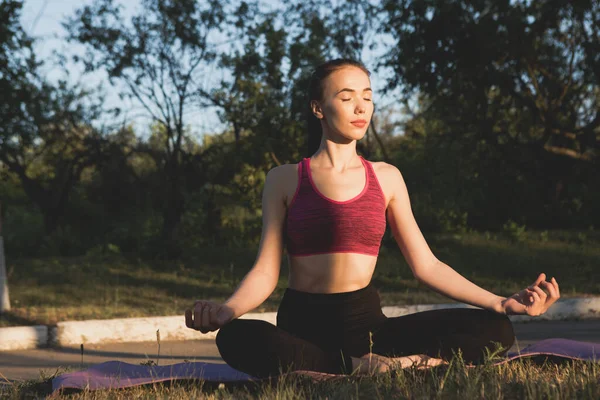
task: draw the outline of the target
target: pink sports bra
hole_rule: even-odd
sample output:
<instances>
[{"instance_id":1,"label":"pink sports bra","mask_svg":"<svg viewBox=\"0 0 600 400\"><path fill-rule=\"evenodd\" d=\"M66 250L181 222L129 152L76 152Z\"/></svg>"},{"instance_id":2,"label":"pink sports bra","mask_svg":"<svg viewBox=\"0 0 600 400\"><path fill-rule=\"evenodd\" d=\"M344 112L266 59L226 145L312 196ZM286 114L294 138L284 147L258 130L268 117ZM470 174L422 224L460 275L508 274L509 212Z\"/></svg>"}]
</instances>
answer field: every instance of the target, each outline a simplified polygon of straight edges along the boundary
<instances>
[{"instance_id":1,"label":"pink sports bra","mask_svg":"<svg viewBox=\"0 0 600 400\"><path fill-rule=\"evenodd\" d=\"M290 204L286 218L284 230L287 249L289 254L295 256L305 256L328 253L357 253L378 256L382 238L385 232L386 225L385 210L386 212L385 197L371 164L359 156L365 169L366 183L361 193L352 199L345 201L336 201L328 198L319 192L313 182L310 170L310 158L305 158L298 164L298 173L299 181L293 198Z\"/></svg>"}]
</instances>

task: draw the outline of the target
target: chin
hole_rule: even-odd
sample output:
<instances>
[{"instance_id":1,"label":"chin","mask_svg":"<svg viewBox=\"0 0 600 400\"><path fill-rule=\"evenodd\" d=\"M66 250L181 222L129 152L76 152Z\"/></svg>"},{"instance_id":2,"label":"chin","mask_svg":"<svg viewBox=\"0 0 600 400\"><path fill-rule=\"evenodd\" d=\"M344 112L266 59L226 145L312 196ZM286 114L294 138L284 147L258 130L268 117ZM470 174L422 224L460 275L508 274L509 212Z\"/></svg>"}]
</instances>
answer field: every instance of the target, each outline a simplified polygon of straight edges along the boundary
<instances>
[{"instance_id":1,"label":"chin","mask_svg":"<svg viewBox=\"0 0 600 400\"><path fill-rule=\"evenodd\" d=\"M343 132L340 136L345 139L350 140L354 140L358 141L365 137L365 133L360 134L354 133L349 133L345 134Z\"/></svg>"},{"instance_id":2,"label":"chin","mask_svg":"<svg viewBox=\"0 0 600 400\"><path fill-rule=\"evenodd\" d=\"M352 135L357 139L355 140L359 140L365 137L366 136L367 128L365 127L360 133Z\"/></svg>"},{"instance_id":3,"label":"chin","mask_svg":"<svg viewBox=\"0 0 600 400\"><path fill-rule=\"evenodd\" d=\"M364 125L366 126L360 129L341 130L337 130L337 134L340 136L345 139L352 140L360 140L365 137L367 130L369 125Z\"/></svg>"}]
</instances>

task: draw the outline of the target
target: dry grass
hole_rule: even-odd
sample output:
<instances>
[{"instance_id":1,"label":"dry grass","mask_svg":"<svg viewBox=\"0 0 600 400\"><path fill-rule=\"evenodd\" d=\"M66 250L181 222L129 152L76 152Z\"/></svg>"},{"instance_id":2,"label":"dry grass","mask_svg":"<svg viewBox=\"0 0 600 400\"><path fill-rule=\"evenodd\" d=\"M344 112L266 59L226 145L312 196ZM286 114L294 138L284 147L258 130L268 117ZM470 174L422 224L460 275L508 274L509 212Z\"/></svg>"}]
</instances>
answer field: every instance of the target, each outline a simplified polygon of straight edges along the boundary
<instances>
[{"instance_id":1,"label":"dry grass","mask_svg":"<svg viewBox=\"0 0 600 400\"><path fill-rule=\"evenodd\" d=\"M166 384L156 384L126 389L89 391L89 390L54 393L55 398L90 399L119 399L158 398L181 399L297 399L317 398L338 399L430 399L434 398L447 399L600 399L600 362L564 361L558 364L540 359L523 359L500 365L493 365L489 362L483 365L470 368L465 365L460 357L455 357L448 366L441 366L426 370L411 368L395 370L374 376L349 376L330 381L315 381L307 377L288 375L270 382L238 384L220 384L216 382L191 381ZM39 380L0 386L0 398L32 398L49 395L51 391L50 376Z\"/></svg>"},{"instance_id":2,"label":"dry grass","mask_svg":"<svg viewBox=\"0 0 600 400\"><path fill-rule=\"evenodd\" d=\"M212 248L202 250L182 261L151 261L122 256L33 259L12 260L7 248L8 278L13 311L0 316L0 326L51 324L61 321L72 320L171 315L181 314L195 299L208 298L219 301L227 298L252 265L256 256L256 249L222 249ZM475 233L456 235L440 235L427 237L431 247L438 257L469 279L496 294L508 296L528 285L543 271L559 280L562 297L600 295L600 283L594 277L600 255L600 231L572 232L557 231L548 233L532 232L526 233L517 241L498 235ZM380 290L383 306L428 303L447 303L448 299L418 284L397 247L382 247L372 283ZM287 265L284 257L278 288L257 311L275 311L287 284Z\"/></svg>"}]
</instances>

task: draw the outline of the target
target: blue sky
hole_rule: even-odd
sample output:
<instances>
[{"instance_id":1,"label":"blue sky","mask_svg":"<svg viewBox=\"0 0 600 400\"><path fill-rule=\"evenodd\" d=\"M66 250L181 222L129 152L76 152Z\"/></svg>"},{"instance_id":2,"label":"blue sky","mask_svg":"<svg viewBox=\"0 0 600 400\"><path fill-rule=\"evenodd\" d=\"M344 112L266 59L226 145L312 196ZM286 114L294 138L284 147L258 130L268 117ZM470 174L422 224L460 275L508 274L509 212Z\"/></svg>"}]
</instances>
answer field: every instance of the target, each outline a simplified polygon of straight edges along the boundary
<instances>
[{"instance_id":1,"label":"blue sky","mask_svg":"<svg viewBox=\"0 0 600 400\"><path fill-rule=\"evenodd\" d=\"M65 79L72 83L79 83L91 89L102 83L106 98L106 108L120 107L128 111L126 116L135 126L138 132L146 131L149 123L149 119L135 115L139 107L119 98L116 88L110 86L104 73L98 72L84 75L81 67L73 63L69 62L66 69L58 68L53 61L55 52L62 54L71 54L75 51L83 51L83 46L77 46L71 43L67 44L63 38L66 34L61 24L69 16L73 15L76 9L92 3L92 0L26 0L23 5L21 20L23 28L32 36L37 39L36 44L36 53L39 58L46 61L44 68L47 77L51 80Z\"/></svg>"},{"instance_id":2,"label":"blue sky","mask_svg":"<svg viewBox=\"0 0 600 400\"><path fill-rule=\"evenodd\" d=\"M134 123L136 131L143 134L147 133L150 120L138 105L119 98L116 88L112 87L108 82L105 74L100 72L83 76L81 68L70 62L66 71L52 65L53 52L65 54L77 51L78 47L64 42L65 32L61 24L67 16L73 15L75 10L87 4L91 4L92 0L25 0L23 9L21 21L24 28L30 35L38 39L36 46L37 55L42 59L48 60L45 69L48 78L52 80L65 79L71 82L82 82L90 88L102 83L106 94L107 107L121 107L125 112L126 118ZM191 118L187 122L195 136L199 138L206 134L221 130L226 127L219 121L215 110L202 110L190 114ZM125 6L126 13L134 14L136 2L117 1ZM385 83L375 75L372 78L372 85L376 93ZM380 98L378 106L383 106L392 102L393 98L389 95L386 99ZM264 2L268 7L277 7L278 0L269 0ZM202 115L202 120L193 117L197 115ZM368 60L364 60L369 67Z\"/></svg>"}]
</instances>

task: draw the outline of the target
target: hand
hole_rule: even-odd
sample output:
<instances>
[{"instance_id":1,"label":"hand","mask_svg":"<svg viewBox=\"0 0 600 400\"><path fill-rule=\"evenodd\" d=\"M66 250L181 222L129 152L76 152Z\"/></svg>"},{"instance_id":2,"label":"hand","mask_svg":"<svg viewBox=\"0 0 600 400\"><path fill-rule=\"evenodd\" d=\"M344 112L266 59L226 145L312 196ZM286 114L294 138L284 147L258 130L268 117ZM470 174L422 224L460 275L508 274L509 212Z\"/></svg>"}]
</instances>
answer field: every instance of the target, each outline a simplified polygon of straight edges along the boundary
<instances>
[{"instance_id":1,"label":"hand","mask_svg":"<svg viewBox=\"0 0 600 400\"><path fill-rule=\"evenodd\" d=\"M233 319L234 314L233 309L228 306L210 301L204 300L197 300L194 304L193 310L188 308L185 312L186 327L193 329L198 330L202 333L207 333L218 329Z\"/></svg>"},{"instance_id":2,"label":"hand","mask_svg":"<svg viewBox=\"0 0 600 400\"><path fill-rule=\"evenodd\" d=\"M560 298L560 293L558 284L554 277L549 282L545 281L546 275L542 272L534 283L530 286L523 290L506 299L501 302L504 313L508 315L525 314L532 316L538 316L546 312L549 307ZM547 295L541 288L545 288L548 292Z\"/></svg>"}]
</instances>

